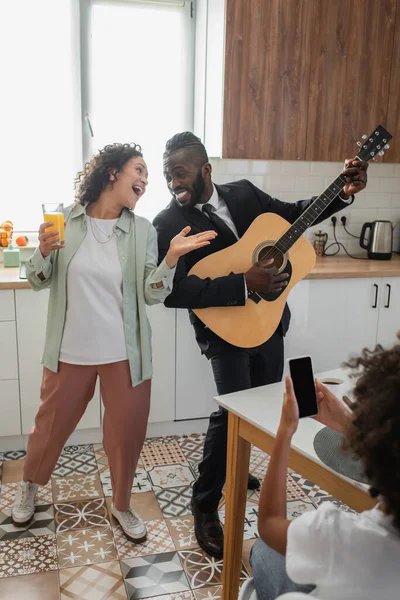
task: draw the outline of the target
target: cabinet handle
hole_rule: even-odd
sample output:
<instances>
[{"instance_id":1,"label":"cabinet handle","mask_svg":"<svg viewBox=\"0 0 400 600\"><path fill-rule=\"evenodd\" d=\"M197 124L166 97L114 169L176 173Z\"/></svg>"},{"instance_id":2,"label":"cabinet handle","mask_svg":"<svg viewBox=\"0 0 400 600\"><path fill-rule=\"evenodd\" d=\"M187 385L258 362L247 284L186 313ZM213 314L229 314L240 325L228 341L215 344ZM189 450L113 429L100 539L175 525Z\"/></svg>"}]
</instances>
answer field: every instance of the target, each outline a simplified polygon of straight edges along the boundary
<instances>
[{"instance_id":1,"label":"cabinet handle","mask_svg":"<svg viewBox=\"0 0 400 600\"><path fill-rule=\"evenodd\" d=\"M387 308L389 308L390 304L391 294L391 286L390 284L386 284L388 293L387 297L387 301L384 307Z\"/></svg>"},{"instance_id":2,"label":"cabinet handle","mask_svg":"<svg viewBox=\"0 0 400 600\"><path fill-rule=\"evenodd\" d=\"M377 284L374 284L375 292L375 297L374 302L372 306L372 308L376 309L377 307L378 294L378 290L379 288Z\"/></svg>"}]
</instances>

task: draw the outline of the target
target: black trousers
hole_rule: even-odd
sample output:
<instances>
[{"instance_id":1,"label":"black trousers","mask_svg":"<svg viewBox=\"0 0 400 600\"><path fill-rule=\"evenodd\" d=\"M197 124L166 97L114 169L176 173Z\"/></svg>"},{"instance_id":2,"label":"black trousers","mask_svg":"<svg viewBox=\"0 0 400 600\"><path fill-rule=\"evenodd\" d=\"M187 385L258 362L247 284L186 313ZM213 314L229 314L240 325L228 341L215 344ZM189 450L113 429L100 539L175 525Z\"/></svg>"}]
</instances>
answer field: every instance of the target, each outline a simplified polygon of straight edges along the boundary
<instances>
[{"instance_id":1,"label":"black trousers","mask_svg":"<svg viewBox=\"0 0 400 600\"><path fill-rule=\"evenodd\" d=\"M224 342L218 338L210 343L206 356L211 360L216 387L219 395L235 392L277 382L282 379L284 363L283 338L281 327L272 336L265 344L256 348L248 349L238 348ZM222 490L225 483L226 474L228 415L226 409L220 409L211 414L205 441L203 459L199 466L199 477L193 487L193 498L198 509L204 512L213 512L217 510L222 494Z\"/></svg>"}]
</instances>

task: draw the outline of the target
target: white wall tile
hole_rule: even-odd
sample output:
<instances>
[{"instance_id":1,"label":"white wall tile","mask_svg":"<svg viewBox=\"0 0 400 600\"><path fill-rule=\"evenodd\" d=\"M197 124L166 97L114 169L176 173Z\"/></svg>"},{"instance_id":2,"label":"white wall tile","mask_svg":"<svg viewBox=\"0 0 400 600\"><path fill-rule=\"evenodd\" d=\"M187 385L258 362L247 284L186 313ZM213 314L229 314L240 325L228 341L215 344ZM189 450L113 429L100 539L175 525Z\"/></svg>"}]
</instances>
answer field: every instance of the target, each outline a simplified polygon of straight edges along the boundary
<instances>
[{"instance_id":1,"label":"white wall tile","mask_svg":"<svg viewBox=\"0 0 400 600\"><path fill-rule=\"evenodd\" d=\"M315 195L318 195L324 191L325 187L325 177L311 176L306 177L302 176L296 176L296 190L301 191L307 191L311 189L316 190L312 193Z\"/></svg>"},{"instance_id":2,"label":"white wall tile","mask_svg":"<svg viewBox=\"0 0 400 600\"><path fill-rule=\"evenodd\" d=\"M393 223L400 222L400 209L388 209L380 208L382 209L378 209L378 219L392 221Z\"/></svg>"},{"instance_id":3,"label":"white wall tile","mask_svg":"<svg viewBox=\"0 0 400 600\"><path fill-rule=\"evenodd\" d=\"M342 163L331 162L231 160L223 160L211 159L214 171L214 179L216 183L226 183L230 181L246 178L272 196L290 202L320 194L342 170ZM398 213L384 212L400 208L400 164L372 163L368 171L368 184L366 190L356 195L354 204L338 215L338 224L337 231L338 235L342 235L340 217L343 213L348 217L347 225L353 234L359 233L362 224L377 219L379 214L392 215ZM318 228L323 228L332 225L323 223Z\"/></svg>"},{"instance_id":4,"label":"white wall tile","mask_svg":"<svg viewBox=\"0 0 400 600\"><path fill-rule=\"evenodd\" d=\"M270 161L254 160L250 160L250 172L255 175L262 175L272 173L278 174L283 172L283 165L282 161Z\"/></svg>"},{"instance_id":5,"label":"white wall tile","mask_svg":"<svg viewBox=\"0 0 400 600\"><path fill-rule=\"evenodd\" d=\"M285 191L296 191L296 180L294 176L283 175L275 174L272 174L264 176L264 189L268 194L270 189Z\"/></svg>"},{"instance_id":6,"label":"white wall tile","mask_svg":"<svg viewBox=\"0 0 400 600\"><path fill-rule=\"evenodd\" d=\"M400 194L392 194L391 197L391 206L394 207L400 207Z\"/></svg>"},{"instance_id":7,"label":"white wall tile","mask_svg":"<svg viewBox=\"0 0 400 600\"><path fill-rule=\"evenodd\" d=\"M231 159L227 161L224 161L228 163L226 172L232 174L232 175L237 174L246 174L250 172L250 161L248 160L235 160Z\"/></svg>"},{"instance_id":8,"label":"white wall tile","mask_svg":"<svg viewBox=\"0 0 400 600\"><path fill-rule=\"evenodd\" d=\"M400 193L400 177L384 177L379 180L380 182L380 190L383 192L390 193L388 192L395 193Z\"/></svg>"},{"instance_id":9,"label":"white wall tile","mask_svg":"<svg viewBox=\"0 0 400 600\"><path fill-rule=\"evenodd\" d=\"M310 169L311 175L315 175L329 177L332 179L340 173L343 167L343 163L329 162L310 162Z\"/></svg>"},{"instance_id":10,"label":"white wall tile","mask_svg":"<svg viewBox=\"0 0 400 600\"><path fill-rule=\"evenodd\" d=\"M311 163L307 161L283 161L283 173L289 175L296 175L305 176L310 175L310 167Z\"/></svg>"}]
</instances>

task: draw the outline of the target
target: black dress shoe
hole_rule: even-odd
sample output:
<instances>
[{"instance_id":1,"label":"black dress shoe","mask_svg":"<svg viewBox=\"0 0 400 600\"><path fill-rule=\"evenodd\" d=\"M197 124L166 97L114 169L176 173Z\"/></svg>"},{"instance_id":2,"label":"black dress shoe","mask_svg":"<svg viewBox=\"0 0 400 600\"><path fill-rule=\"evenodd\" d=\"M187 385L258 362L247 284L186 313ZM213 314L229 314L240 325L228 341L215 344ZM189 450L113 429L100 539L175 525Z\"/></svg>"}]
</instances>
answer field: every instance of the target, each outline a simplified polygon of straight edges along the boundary
<instances>
[{"instance_id":1,"label":"black dress shoe","mask_svg":"<svg viewBox=\"0 0 400 600\"><path fill-rule=\"evenodd\" d=\"M253 475L249 473L248 478L248 490L256 490L260 488L260 481Z\"/></svg>"},{"instance_id":2,"label":"black dress shoe","mask_svg":"<svg viewBox=\"0 0 400 600\"><path fill-rule=\"evenodd\" d=\"M222 527L220 522L218 512L207 513L200 511L192 499L191 508L194 518L194 525L195 535L200 547L209 555L217 559L223 559L223 553L224 539Z\"/></svg>"}]
</instances>

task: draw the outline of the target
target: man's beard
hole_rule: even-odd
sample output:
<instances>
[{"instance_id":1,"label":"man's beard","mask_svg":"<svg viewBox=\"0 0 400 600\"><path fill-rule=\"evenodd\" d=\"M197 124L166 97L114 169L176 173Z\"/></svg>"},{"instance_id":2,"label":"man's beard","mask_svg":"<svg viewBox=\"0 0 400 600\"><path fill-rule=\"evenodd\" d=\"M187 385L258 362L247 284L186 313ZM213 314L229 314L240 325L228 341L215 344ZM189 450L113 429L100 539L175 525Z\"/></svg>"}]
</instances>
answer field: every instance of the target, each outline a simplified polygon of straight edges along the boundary
<instances>
[{"instance_id":1,"label":"man's beard","mask_svg":"<svg viewBox=\"0 0 400 600\"><path fill-rule=\"evenodd\" d=\"M188 205L193 206L200 203L202 197L205 190L205 182L202 173L201 169L199 169L192 185L192 190L190 200Z\"/></svg>"}]
</instances>

